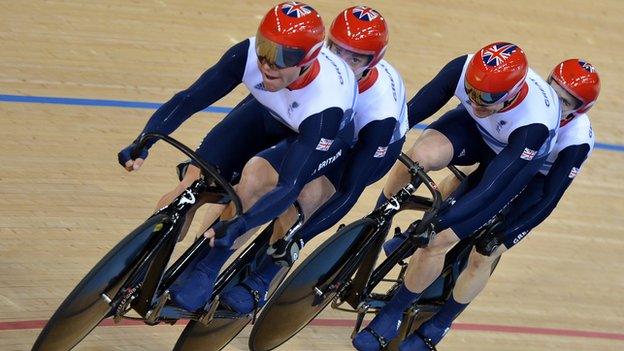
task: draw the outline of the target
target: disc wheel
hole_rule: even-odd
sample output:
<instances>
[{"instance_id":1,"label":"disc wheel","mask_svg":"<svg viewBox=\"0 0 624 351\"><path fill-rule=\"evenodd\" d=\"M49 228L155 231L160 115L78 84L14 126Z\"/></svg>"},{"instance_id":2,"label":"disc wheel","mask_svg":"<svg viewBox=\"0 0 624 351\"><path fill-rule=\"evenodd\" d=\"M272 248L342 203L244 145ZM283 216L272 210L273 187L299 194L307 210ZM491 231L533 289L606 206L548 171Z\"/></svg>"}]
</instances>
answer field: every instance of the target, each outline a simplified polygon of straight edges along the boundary
<instances>
[{"instance_id":1,"label":"disc wheel","mask_svg":"<svg viewBox=\"0 0 624 351\"><path fill-rule=\"evenodd\" d=\"M290 339L314 319L335 297L336 291L326 293L321 300L313 290L319 282L328 280L335 276L350 250L349 249L359 237L374 229L374 222L368 218L364 218L340 230L332 236L303 261L276 291L260 314L252 330L249 340L249 349L255 351L272 350Z\"/></svg>"},{"instance_id":2,"label":"disc wheel","mask_svg":"<svg viewBox=\"0 0 624 351\"><path fill-rule=\"evenodd\" d=\"M158 231L162 221L166 218L166 214L152 217L128 235L104 256L78 284L62 303L44 327L31 350L36 351L57 351L70 350L77 344L109 314L112 308L102 296L103 292L108 292L111 298L118 292L134 268L139 262L140 255Z\"/></svg>"}]
</instances>

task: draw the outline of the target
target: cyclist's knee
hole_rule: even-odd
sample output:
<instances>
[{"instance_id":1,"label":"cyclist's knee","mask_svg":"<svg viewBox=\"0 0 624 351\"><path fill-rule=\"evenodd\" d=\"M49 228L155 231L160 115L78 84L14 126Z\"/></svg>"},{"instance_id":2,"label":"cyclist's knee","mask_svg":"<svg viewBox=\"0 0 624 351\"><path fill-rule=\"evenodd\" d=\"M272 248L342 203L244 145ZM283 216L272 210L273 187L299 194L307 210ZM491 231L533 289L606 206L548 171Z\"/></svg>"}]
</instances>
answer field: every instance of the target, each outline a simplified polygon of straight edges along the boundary
<instances>
[{"instance_id":1,"label":"cyclist's knee","mask_svg":"<svg viewBox=\"0 0 624 351\"><path fill-rule=\"evenodd\" d=\"M191 185L193 182L200 178L201 172L199 168L196 166L191 164L186 168L182 181L180 182L180 186L184 188L184 189Z\"/></svg>"},{"instance_id":2,"label":"cyclist's knee","mask_svg":"<svg viewBox=\"0 0 624 351\"><path fill-rule=\"evenodd\" d=\"M442 169L448 165L452 159L453 155L453 148L451 143L445 135L433 129L427 129L421 135L410 149L406 153L413 161L418 162L425 171L436 170Z\"/></svg>"},{"instance_id":3,"label":"cyclist's knee","mask_svg":"<svg viewBox=\"0 0 624 351\"><path fill-rule=\"evenodd\" d=\"M383 193L387 199L388 198L395 194L404 186L409 182L410 178L407 168L398 160L391 169L388 175L387 180L383 189Z\"/></svg>"},{"instance_id":4,"label":"cyclist's knee","mask_svg":"<svg viewBox=\"0 0 624 351\"><path fill-rule=\"evenodd\" d=\"M248 161L243 170L240 182L237 187L237 191L241 197L250 198L260 197L274 187L277 182L277 173L270 164L269 162L262 158L258 157L254 157Z\"/></svg>"},{"instance_id":5,"label":"cyclist's knee","mask_svg":"<svg viewBox=\"0 0 624 351\"><path fill-rule=\"evenodd\" d=\"M322 177L317 178L305 185L305 186L299 195L297 201L301 207L305 217L308 218L313 213L335 193L335 189L333 185L326 177L322 176Z\"/></svg>"},{"instance_id":6,"label":"cyclist's knee","mask_svg":"<svg viewBox=\"0 0 624 351\"><path fill-rule=\"evenodd\" d=\"M479 252L476 246L472 250L469 257L467 266L466 270L470 272L478 272L484 270L490 271L493 263L498 257L500 257L505 250L504 246L499 246L488 255Z\"/></svg>"},{"instance_id":7,"label":"cyclist's knee","mask_svg":"<svg viewBox=\"0 0 624 351\"><path fill-rule=\"evenodd\" d=\"M454 246L459 240L456 234L449 228L438 233L431 239L427 247L422 250L424 255L430 255L432 256L437 255L444 254Z\"/></svg>"}]
</instances>

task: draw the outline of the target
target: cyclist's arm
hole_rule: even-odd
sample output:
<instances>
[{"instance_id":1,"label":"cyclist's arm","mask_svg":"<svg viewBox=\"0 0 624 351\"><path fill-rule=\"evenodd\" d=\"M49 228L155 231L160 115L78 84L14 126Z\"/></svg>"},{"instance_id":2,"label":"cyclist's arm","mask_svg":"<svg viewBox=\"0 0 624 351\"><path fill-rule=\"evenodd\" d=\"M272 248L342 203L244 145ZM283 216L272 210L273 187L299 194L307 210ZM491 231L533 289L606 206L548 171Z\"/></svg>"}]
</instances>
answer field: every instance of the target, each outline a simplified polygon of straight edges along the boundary
<instances>
[{"instance_id":1,"label":"cyclist's arm","mask_svg":"<svg viewBox=\"0 0 624 351\"><path fill-rule=\"evenodd\" d=\"M206 108L232 91L242 80L246 64L248 49L250 44L248 39L230 48L215 65L205 71L195 83L185 90L179 92L157 110L151 117L141 134L149 132L156 132L168 135L176 129L193 114ZM151 146L153 142L146 146Z\"/></svg>"},{"instance_id":2,"label":"cyclist's arm","mask_svg":"<svg viewBox=\"0 0 624 351\"><path fill-rule=\"evenodd\" d=\"M457 85L461 77L463 67L467 59L467 54L453 60L446 64L438 74L428 83L422 88L418 92L407 104L408 108L409 127L411 128L422 121L431 116L441 108L454 96Z\"/></svg>"},{"instance_id":3,"label":"cyclist's arm","mask_svg":"<svg viewBox=\"0 0 624 351\"><path fill-rule=\"evenodd\" d=\"M277 217L294 203L303 187L305 181L310 180L310 176L321 162L332 156L326 151L316 150L321 138L330 140L334 140L339 130L344 111L337 107L333 107L308 117L300 124L298 137L289 147L279 171L279 178L276 187L262 197L245 213L229 224L236 226L236 231L241 233L267 222Z\"/></svg>"},{"instance_id":4,"label":"cyclist's arm","mask_svg":"<svg viewBox=\"0 0 624 351\"><path fill-rule=\"evenodd\" d=\"M504 235L513 237L523 232L528 231L535 227L545 220L555 208L564 193L572 182L576 174L587 157L591 147L587 144L569 146L563 149L558 155L545 180L542 199L536 204L528 209L511 223L505 225Z\"/></svg>"},{"instance_id":5,"label":"cyclist's arm","mask_svg":"<svg viewBox=\"0 0 624 351\"><path fill-rule=\"evenodd\" d=\"M530 157L530 154L540 149L549 136L548 128L541 124L532 124L515 129L508 138L508 144L487 166L483 176L477 186L458 199L438 216L437 230L443 230L470 218L495 200L504 191L512 195L506 202L510 201L514 196L520 193L538 171L545 158Z\"/></svg>"},{"instance_id":6,"label":"cyclist's arm","mask_svg":"<svg viewBox=\"0 0 624 351\"><path fill-rule=\"evenodd\" d=\"M346 215L358 199L370 180L370 176L388 155L381 157L375 157L378 151L387 148L392 137L397 122L395 118L388 118L383 120L377 120L369 123L360 130L357 144L352 151L339 186L335 194L312 215L300 232L301 237L306 241L331 227Z\"/></svg>"}]
</instances>

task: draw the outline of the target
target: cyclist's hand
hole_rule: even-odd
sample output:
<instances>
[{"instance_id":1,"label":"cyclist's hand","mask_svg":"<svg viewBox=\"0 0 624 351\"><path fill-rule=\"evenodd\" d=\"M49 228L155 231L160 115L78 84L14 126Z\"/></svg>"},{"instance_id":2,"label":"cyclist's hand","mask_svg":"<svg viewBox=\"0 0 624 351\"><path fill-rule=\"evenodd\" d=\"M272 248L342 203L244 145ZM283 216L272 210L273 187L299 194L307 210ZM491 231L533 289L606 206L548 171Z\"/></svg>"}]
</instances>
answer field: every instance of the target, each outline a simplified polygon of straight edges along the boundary
<instances>
[{"instance_id":1,"label":"cyclist's hand","mask_svg":"<svg viewBox=\"0 0 624 351\"><path fill-rule=\"evenodd\" d=\"M147 147L137 151L138 158L132 159L132 151L136 149L136 142L134 142L122 150L118 154L118 162L129 172L138 170L142 165L144 161L148 156L148 152Z\"/></svg>"},{"instance_id":2,"label":"cyclist's hand","mask_svg":"<svg viewBox=\"0 0 624 351\"><path fill-rule=\"evenodd\" d=\"M430 241L432 240L436 233L435 225L436 224L432 223L427 226L424 226L421 220L417 220L410 225L406 231L406 234L414 239L418 247L427 247Z\"/></svg>"},{"instance_id":3,"label":"cyclist's hand","mask_svg":"<svg viewBox=\"0 0 624 351\"><path fill-rule=\"evenodd\" d=\"M224 221L219 222L205 232L204 235L206 238L211 239L209 243L211 247L224 247L231 248L237 238L245 232L243 220L237 219L229 221L224 222Z\"/></svg>"}]
</instances>

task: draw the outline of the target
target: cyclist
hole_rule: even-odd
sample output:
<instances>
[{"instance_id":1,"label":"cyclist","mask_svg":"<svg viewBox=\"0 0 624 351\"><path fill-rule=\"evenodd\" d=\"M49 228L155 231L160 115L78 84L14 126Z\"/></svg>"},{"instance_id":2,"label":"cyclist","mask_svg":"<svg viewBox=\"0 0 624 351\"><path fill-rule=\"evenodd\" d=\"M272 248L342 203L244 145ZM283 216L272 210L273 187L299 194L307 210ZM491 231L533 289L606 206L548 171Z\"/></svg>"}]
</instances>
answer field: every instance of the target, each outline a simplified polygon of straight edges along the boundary
<instances>
[{"instance_id":1,"label":"cyclist","mask_svg":"<svg viewBox=\"0 0 624 351\"><path fill-rule=\"evenodd\" d=\"M298 200L306 217L315 212L297 234L302 240L293 242L298 246L296 252L310 239L337 223L354 205L366 186L378 180L389 171L400 153L408 127L406 101L404 83L399 73L383 58L388 43L388 30L386 22L380 13L365 5L346 8L335 18L330 28L328 44L329 49L348 63L358 80L359 95L356 103L354 120L358 138L356 144L339 168L307 185ZM264 305L270 283L281 267L269 257L264 257L260 264L242 283L226 290L220 300L238 313L248 313ZM289 255L294 251L274 243L273 256ZM293 257L281 257L285 262L292 263ZM282 161L276 158L270 162L276 164ZM283 232L277 233L274 227L274 238ZM325 201L328 192L332 197ZM248 172L246 165L243 176Z\"/></svg>"},{"instance_id":2,"label":"cyclist","mask_svg":"<svg viewBox=\"0 0 624 351\"><path fill-rule=\"evenodd\" d=\"M357 86L353 73L343 61L323 47L324 37L324 25L318 13L309 5L298 2L285 2L272 7L261 21L256 36L247 39L229 49L216 65L207 70L190 88L177 94L159 109L150 119L142 133L155 132L169 134L194 113L208 106L228 93L242 82L251 93L208 133L197 151L203 159L216 166L226 179L232 179L253 155L276 144L286 145L288 152L278 170L279 180L276 187L245 210L244 214L231 221L221 221L213 227L218 234L217 246L198 262L183 284L176 285L171 292L174 303L188 310L196 310L202 307L211 295L213 283L220 268L231 254L232 243L240 234L277 216L293 203L304 184L323 174L342 161L339 156L354 143L352 111L357 95ZM119 162L129 171L136 170L141 166L151 145L140 151L140 158L131 160L131 151L136 148L136 142L119 152ZM318 169L325 162L326 167Z\"/></svg>"},{"instance_id":3,"label":"cyclist","mask_svg":"<svg viewBox=\"0 0 624 351\"><path fill-rule=\"evenodd\" d=\"M432 237L427 248L417 251L412 257L406 275L405 282L369 325L354 338L353 343L358 350L378 350L397 335L404 308L416 300L441 272L446 252L461 239L469 236L492 219L515 197L519 194L540 169L555 144L560 112L559 100L554 90L529 67L525 54L518 46L510 43L499 42L485 46L473 55L464 55L449 62L432 81L422 88L408 104L408 113L411 126L430 116L456 95L461 103L425 129L407 154L427 171L440 169L450 164L459 165L480 164L479 169L470 175L461 190L445 200L443 207L430 229ZM407 172L395 166L380 198L380 202L408 182Z\"/></svg>"},{"instance_id":4,"label":"cyclist","mask_svg":"<svg viewBox=\"0 0 624 351\"><path fill-rule=\"evenodd\" d=\"M518 243L535 227L547 218L557 205L564 193L578 174L583 164L591 154L595 138L587 113L596 101L600 90L600 78L593 65L581 59L570 59L555 65L547 81L557 93L562 104L562 112L556 145L545 162L546 168L536 175L523 192L507 209L502 226L490 235L479 238L470 255L467 266L460 275L451 296L437 314L424 324L401 344L400 350L421 351L433 350L450 328L452 322L484 288L490 276L492 264L503 253Z\"/></svg>"}]
</instances>

